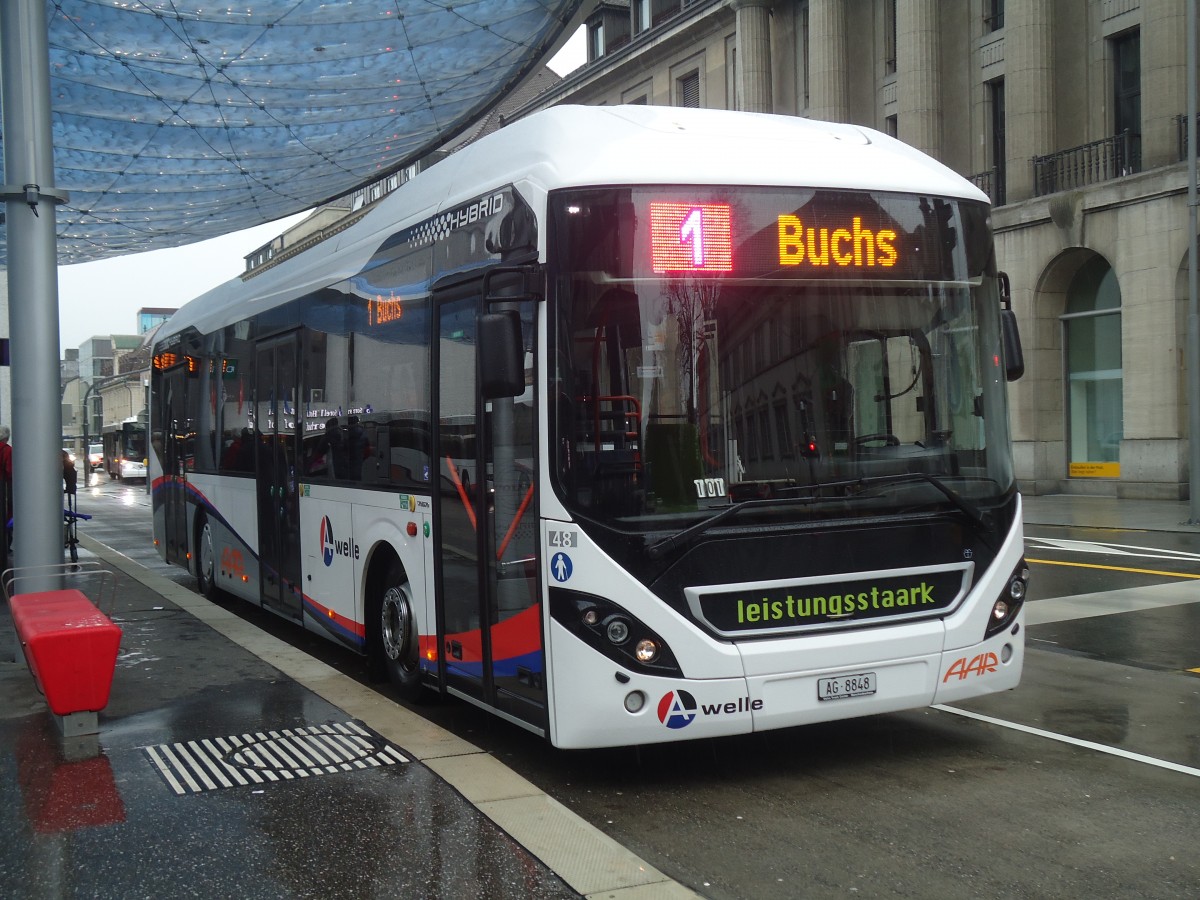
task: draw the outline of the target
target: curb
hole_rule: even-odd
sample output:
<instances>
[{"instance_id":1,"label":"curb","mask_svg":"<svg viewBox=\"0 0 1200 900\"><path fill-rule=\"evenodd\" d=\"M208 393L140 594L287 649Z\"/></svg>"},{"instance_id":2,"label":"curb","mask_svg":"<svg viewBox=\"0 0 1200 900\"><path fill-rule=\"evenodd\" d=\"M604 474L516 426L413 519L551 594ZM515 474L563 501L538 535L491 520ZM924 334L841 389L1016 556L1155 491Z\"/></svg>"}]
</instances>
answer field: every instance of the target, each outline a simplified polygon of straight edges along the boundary
<instances>
[{"instance_id":1,"label":"curb","mask_svg":"<svg viewBox=\"0 0 1200 900\"><path fill-rule=\"evenodd\" d=\"M573 889L591 900L648 900L652 898L691 898L700 896L665 875L491 756L491 755L250 624L186 588L152 572L125 555L86 535L80 535L81 544L99 559L138 582L374 730L425 765Z\"/></svg>"}]
</instances>

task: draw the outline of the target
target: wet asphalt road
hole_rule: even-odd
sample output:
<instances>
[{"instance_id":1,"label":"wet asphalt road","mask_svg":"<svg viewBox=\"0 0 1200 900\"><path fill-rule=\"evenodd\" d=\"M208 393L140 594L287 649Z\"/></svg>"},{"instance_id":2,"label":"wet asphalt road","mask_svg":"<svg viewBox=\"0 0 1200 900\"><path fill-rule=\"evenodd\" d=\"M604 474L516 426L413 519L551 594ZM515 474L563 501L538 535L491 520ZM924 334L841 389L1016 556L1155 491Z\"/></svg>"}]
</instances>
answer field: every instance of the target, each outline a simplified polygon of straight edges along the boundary
<instances>
[{"instance_id":1,"label":"wet asphalt road","mask_svg":"<svg viewBox=\"0 0 1200 900\"><path fill-rule=\"evenodd\" d=\"M556 751L535 737L457 700L419 707L429 718L480 746L675 879L712 898L873 897L1200 897L1200 670L1200 630L1200 578L1200 536L1196 535L1030 526L1026 554L1033 571L1025 675L1020 689L967 704L727 739L601 751ZM180 583L193 584L188 573L161 565L150 542L149 497L141 485L127 486L101 481L80 497L80 510L95 513L85 532ZM343 671L363 677L359 660L266 614L246 609L249 618Z\"/></svg>"}]
</instances>

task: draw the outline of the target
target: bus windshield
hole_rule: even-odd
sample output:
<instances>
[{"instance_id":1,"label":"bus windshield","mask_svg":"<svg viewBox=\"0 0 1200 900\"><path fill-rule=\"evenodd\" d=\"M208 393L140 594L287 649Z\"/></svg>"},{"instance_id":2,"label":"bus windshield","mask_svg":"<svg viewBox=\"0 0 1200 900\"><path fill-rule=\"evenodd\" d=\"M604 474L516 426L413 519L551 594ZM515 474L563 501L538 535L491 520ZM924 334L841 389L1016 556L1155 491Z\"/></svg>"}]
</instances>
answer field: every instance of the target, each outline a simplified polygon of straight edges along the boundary
<instances>
[{"instance_id":1,"label":"bus windshield","mask_svg":"<svg viewBox=\"0 0 1200 900\"><path fill-rule=\"evenodd\" d=\"M928 510L988 508L1008 498L1013 488L998 290L984 203L866 192L704 187L614 189L556 194L551 203L555 284L551 385L552 456L558 490L569 508L587 518L632 531L689 526L742 501L795 498L797 503L752 504L736 521L872 515Z\"/></svg>"}]
</instances>

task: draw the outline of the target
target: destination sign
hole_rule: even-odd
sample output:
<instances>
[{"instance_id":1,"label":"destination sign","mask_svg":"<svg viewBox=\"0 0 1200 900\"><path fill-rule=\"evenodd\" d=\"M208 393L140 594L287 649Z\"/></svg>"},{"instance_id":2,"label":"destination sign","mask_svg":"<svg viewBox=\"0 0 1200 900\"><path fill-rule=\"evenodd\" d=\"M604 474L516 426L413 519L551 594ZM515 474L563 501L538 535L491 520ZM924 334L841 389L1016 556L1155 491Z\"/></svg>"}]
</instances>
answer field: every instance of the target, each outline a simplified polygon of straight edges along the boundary
<instances>
[{"instance_id":1,"label":"destination sign","mask_svg":"<svg viewBox=\"0 0 1200 900\"><path fill-rule=\"evenodd\" d=\"M641 243L640 262L658 275L678 276L813 278L818 279L961 280L989 265L987 211L985 204L948 199L859 191L707 187L690 189L636 189L633 222Z\"/></svg>"}]
</instances>

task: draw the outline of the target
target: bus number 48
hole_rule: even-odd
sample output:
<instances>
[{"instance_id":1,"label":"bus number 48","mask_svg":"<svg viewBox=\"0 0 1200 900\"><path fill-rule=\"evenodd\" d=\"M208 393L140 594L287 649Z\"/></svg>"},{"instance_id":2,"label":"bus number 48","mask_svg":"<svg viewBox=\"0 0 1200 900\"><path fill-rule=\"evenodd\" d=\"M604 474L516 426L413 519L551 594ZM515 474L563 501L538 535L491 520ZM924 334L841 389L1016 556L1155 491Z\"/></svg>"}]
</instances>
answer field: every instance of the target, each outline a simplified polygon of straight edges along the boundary
<instances>
[{"instance_id":1,"label":"bus number 48","mask_svg":"<svg viewBox=\"0 0 1200 900\"><path fill-rule=\"evenodd\" d=\"M724 478L707 478L705 479L694 479L694 485L699 499L724 498L726 493Z\"/></svg>"}]
</instances>

